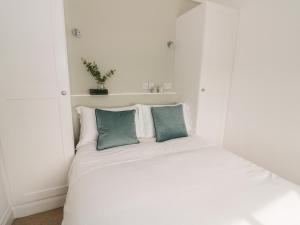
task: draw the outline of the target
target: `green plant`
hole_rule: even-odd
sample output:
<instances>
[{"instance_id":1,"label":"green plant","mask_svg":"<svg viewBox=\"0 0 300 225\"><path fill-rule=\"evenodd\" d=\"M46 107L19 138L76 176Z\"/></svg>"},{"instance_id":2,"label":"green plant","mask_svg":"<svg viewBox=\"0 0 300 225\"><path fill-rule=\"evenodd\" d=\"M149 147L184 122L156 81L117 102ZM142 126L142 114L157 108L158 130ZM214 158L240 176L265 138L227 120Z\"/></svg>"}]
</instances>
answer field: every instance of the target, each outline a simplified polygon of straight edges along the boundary
<instances>
[{"instance_id":1,"label":"green plant","mask_svg":"<svg viewBox=\"0 0 300 225\"><path fill-rule=\"evenodd\" d=\"M98 66L94 61L93 63L89 62L86 60L82 58L82 61L87 70L94 78L97 82L98 84L105 83L107 79L114 75L116 71L115 69L112 69L103 74L101 72L98 67Z\"/></svg>"}]
</instances>

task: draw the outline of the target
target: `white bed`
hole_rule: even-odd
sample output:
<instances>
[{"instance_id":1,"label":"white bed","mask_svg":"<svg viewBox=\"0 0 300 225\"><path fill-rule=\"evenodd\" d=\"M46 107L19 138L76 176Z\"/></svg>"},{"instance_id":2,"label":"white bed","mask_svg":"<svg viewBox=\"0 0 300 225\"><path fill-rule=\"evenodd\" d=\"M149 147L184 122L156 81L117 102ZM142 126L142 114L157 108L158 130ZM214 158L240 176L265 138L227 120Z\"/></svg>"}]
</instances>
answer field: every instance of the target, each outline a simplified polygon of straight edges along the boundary
<instances>
[{"instance_id":1,"label":"white bed","mask_svg":"<svg viewBox=\"0 0 300 225\"><path fill-rule=\"evenodd\" d=\"M69 177L70 184L64 211L64 218L63 225L300 225L300 188L293 184L263 169L224 150L206 146L205 142L197 137L189 137L174 140L163 143L147 142L135 145L119 147L103 151L96 151L93 143L82 146L78 151L71 169Z\"/></svg>"}]
</instances>

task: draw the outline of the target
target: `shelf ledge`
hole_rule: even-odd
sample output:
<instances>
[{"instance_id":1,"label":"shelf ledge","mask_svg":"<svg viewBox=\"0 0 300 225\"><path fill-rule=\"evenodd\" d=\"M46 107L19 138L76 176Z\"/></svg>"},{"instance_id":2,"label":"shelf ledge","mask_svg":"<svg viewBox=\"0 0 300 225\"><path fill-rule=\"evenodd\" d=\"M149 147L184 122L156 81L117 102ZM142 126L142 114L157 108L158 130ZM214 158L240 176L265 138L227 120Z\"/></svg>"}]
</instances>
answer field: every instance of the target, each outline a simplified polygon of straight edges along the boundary
<instances>
[{"instance_id":1,"label":"shelf ledge","mask_svg":"<svg viewBox=\"0 0 300 225\"><path fill-rule=\"evenodd\" d=\"M97 95L83 94L75 95L71 95L71 97L97 97L114 96L130 96L147 95L176 95L176 92L168 92L156 93L152 93L144 92L146 93L140 92L134 92L130 93L111 93L107 95Z\"/></svg>"}]
</instances>

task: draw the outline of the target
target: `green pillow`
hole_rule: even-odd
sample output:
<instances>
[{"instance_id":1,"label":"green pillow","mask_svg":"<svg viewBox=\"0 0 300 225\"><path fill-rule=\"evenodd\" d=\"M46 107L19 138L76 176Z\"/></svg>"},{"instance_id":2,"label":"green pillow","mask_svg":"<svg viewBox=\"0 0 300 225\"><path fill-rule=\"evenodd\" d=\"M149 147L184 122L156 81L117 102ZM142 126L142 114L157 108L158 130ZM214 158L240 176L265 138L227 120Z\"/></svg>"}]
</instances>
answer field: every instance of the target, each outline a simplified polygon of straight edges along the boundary
<instances>
[{"instance_id":1,"label":"green pillow","mask_svg":"<svg viewBox=\"0 0 300 225\"><path fill-rule=\"evenodd\" d=\"M96 115L97 129L99 134L97 142L97 150L102 150L114 147L133 144L138 144L139 142L136 135L135 120L135 110L125 111L108 111L96 109L95 111Z\"/></svg>"},{"instance_id":2,"label":"green pillow","mask_svg":"<svg viewBox=\"0 0 300 225\"><path fill-rule=\"evenodd\" d=\"M162 142L168 140L182 137L186 137L188 136L184 119L183 110L183 109L182 105L176 105L176 106L154 107L151 108L152 115L156 134L156 141L158 142Z\"/></svg>"}]
</instances>

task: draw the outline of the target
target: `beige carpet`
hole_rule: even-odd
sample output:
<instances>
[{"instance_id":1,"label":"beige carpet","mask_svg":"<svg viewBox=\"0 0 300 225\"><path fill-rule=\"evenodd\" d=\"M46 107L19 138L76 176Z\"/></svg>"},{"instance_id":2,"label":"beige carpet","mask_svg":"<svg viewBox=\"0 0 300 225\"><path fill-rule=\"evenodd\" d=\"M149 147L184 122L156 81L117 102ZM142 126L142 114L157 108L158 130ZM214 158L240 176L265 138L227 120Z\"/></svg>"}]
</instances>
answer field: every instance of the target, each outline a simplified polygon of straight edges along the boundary
<instances>
[{"instance_id":1,"label":"beige carpet","mask_svg":"<svg viewBox=\"0 0 300 225\"><path fill-rule=\"evenodd\" d=\"M53 210L47 212L41 213L35 215L17 219L14 221L13 225L61 225L62 220L63 216L63 209L61 208Z\"/></svg>"}]
</instances>

